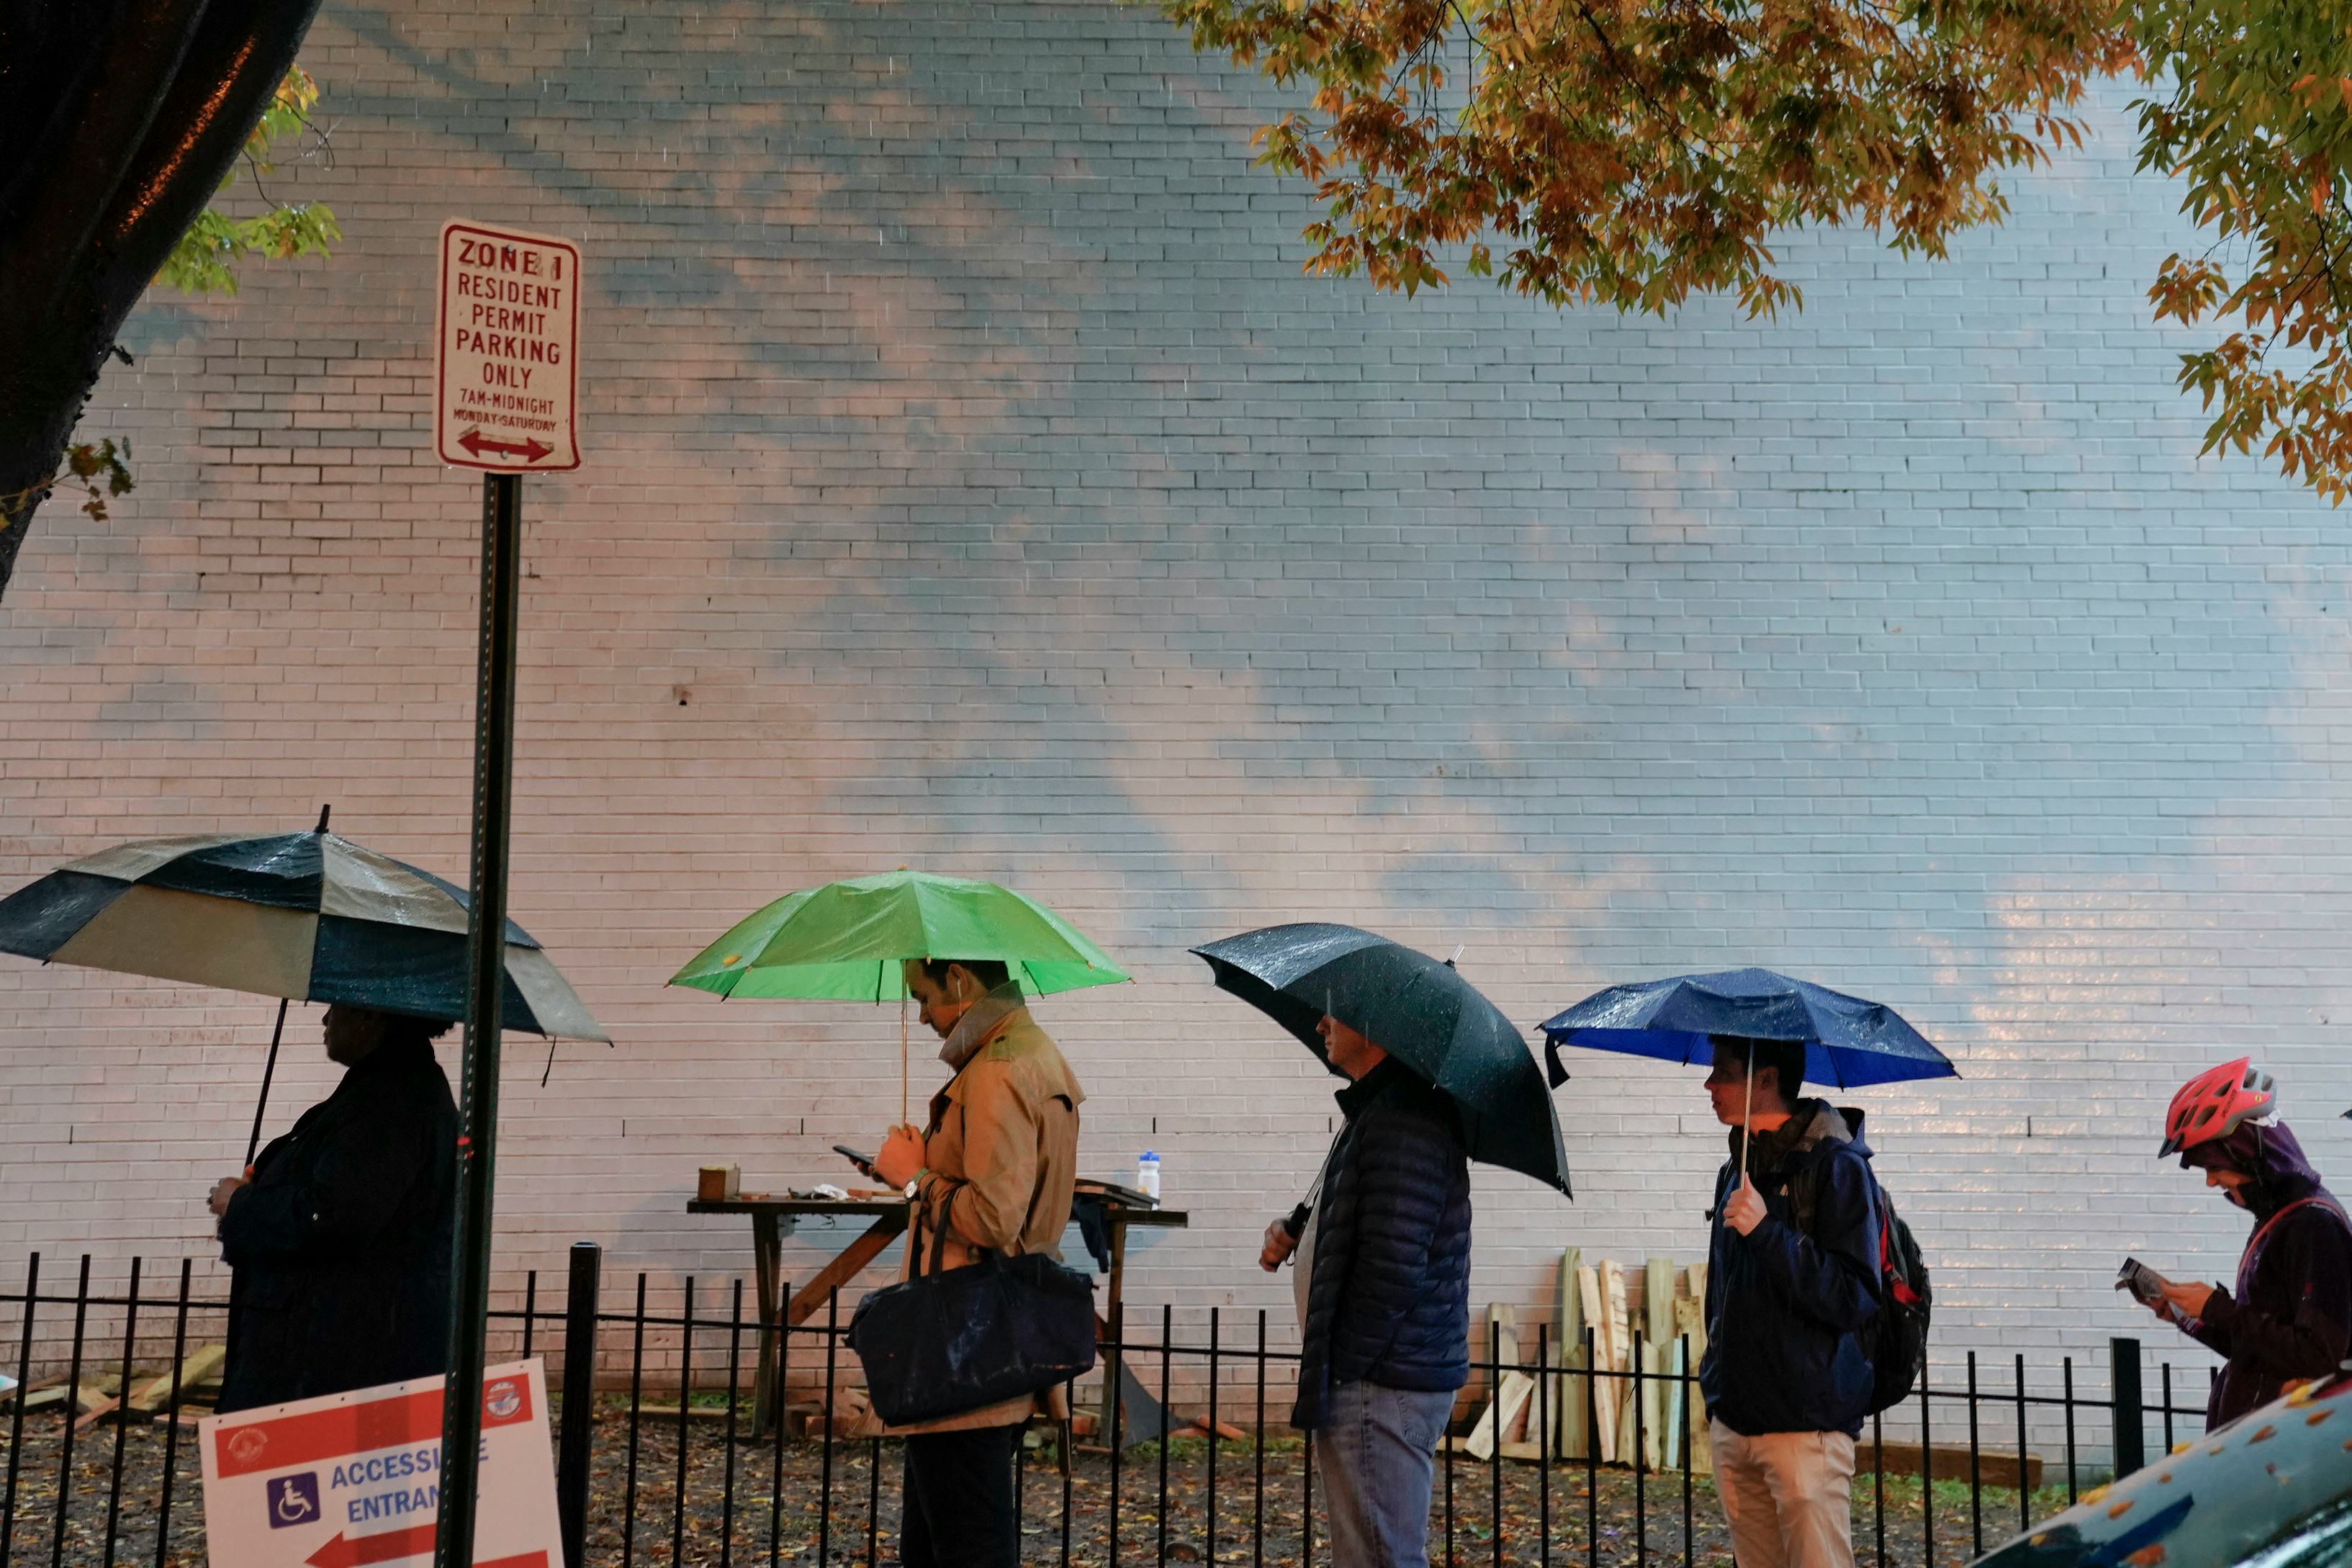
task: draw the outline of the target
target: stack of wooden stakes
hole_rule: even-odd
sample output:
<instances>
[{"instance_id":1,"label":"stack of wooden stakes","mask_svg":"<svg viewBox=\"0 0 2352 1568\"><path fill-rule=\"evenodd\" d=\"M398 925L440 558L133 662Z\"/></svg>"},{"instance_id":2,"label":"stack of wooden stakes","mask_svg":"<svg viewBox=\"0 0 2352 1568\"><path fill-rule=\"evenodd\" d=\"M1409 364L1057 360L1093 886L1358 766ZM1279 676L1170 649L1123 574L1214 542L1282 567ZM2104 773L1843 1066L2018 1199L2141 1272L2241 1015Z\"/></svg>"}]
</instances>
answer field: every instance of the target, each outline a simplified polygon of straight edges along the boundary
<instances>
[{"instance_id":1,"label":"stack of wooden stakes","mask_svg":"<svg viewBox=\"0 0 2352 1568\"><path fill-rule=\"evenodd\" d=\"M117 1373L85 1370L80 1381L69 1388L63 1373L35 1381L24 1390L0 1394L0 1411L20 1397L26 1412L71 1404L78 1432L109 1419L144 1423L164 1415L176 1382L169 1368L142 1379L137 1373L128 1391ZM219 1393L219 1375L226 1353L221 1345L207 1345L186 1356L176 1375L181 1402L174 1414L184 1425L208 1411Z\"/></svg>"},{"instance_id":2,"label":"stack of wooden stakes","mask_svg":"<svg viewBox=\"0 0 2352 1568\"><path fill-rule=\"evenodd\" d=\"M1460 1449L1484 1460L1499 1452L1507 1458L1584 1460L1593 1453L1602 1464L1632 1464L1638 1445L1646 1469L1680 1469L1686 1438L1695 1471L1709 1474L1711 1463L1696 1388L1688 1395L1688 1420L1700 1429L1685 1434L1685 1368L1695 1369L1706 1345L1703 1310L1707 1266L1655 1258L1631 1270L1611 1261L1584 1265L1579 1249L1569 1249L1560 1263L1558 1312L1549 1335L1524 1335L1510 1307L1489 1308L1486 1344L1476 1348L1474 1365L1497 1346L1503 1373L1470 1436L1453 1440ZM1538 1399L1535 1377L1510 1368L1534 1366L1541 1337L1545 1364L1559 1372ZM1632 1373L1638 1357L1643 1376L1637 1407ZM1591 1328L1592 1368L1588 1369L1586 1329Z\"/></svg>"}]
</instances>

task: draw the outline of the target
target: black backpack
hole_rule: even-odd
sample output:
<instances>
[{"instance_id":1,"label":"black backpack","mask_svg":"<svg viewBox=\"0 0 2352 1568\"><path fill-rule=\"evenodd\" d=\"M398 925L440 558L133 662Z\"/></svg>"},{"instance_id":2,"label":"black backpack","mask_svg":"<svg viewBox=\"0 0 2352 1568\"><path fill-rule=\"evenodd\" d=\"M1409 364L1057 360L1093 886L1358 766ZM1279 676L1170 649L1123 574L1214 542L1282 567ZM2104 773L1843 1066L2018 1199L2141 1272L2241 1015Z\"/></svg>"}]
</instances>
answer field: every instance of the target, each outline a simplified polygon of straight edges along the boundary
<instances>
[{"instance_id":1,"label":"black backpack","mask_svg":"<svg viewBox=\"0 0 2352 1568\"><path fill-rule=\"evenodd\" d=\"M1879 1307L1866 1331L1874 1382L1867 1413L1875 1415L1901 1403L1917 1384L1925 1365L1933 1294L1925 1261L1908 1226L1903 1221L1873 1169L1866 1163L1878 1217ZM1816 1204L1810 1181L1791 1186L1792 1216L1801 1229L1811 1234Z\"/></svg>"},{"instance_id":2,"label":"black backpack","mask_svg":"<svg viewBox=\"0 0 2352 1568\"><path fill-rule=\"evenodd\" d=\"M1874 1415L1895 1405L1907 1396L1924 1370L1932 1304L1932 1290L1927 1267L1911 1231L1873 1173L1874 1200L1879 1215L1880 1309L1872 1321L1874 1386L1869 1410Z\"/></svg>"}]
</instances>

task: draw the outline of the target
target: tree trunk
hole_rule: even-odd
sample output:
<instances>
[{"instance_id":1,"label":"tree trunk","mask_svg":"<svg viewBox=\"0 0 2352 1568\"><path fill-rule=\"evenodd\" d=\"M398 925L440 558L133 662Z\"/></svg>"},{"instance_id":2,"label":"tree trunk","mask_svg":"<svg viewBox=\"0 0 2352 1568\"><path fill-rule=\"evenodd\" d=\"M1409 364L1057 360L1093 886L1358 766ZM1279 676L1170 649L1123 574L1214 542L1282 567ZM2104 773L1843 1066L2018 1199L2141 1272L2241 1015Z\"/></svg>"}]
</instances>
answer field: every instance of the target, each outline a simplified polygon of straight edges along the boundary
<instances>
[{"instance_id":1,"label":"tree trunk","mask_svg":"<svg viewBox=\"0 0 2352 1568\"><path fill-rule=\"evenodd\" d=\"M0 594L4 594L29 527L122 323L180 237L213 197L293 60L319 0L13 0L0 14Z\"/></svg>"}]
</instances>

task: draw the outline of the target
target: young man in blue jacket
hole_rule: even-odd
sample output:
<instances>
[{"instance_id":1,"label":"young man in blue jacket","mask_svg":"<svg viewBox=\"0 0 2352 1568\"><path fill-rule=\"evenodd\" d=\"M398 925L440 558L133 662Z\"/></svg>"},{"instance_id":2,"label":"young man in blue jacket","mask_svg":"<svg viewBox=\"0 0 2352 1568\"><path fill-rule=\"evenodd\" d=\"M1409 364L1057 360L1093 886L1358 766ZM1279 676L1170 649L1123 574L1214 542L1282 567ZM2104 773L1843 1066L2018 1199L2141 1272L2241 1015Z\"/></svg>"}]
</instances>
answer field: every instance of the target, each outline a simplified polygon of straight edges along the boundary
<instances>
[{"instance_id":1,"label":"young man in blue jacket","mask_svg":"<svg viewBox=\"0 0 2352 1568\"><path fill-rule=\"evenodd\" d=\"M1850 1490L1857 1436L1869 1407L1874 1379L1865 1331L1879 1305L1878 1224L1860 1115L1801 1097L1803 1045L1717 1036L1707 1087L1717 1118L1730 1129L1732 1152L1717 1177L1706 1304L1709 1340L1700 1370L1717 1483L1739 1568L1852 1568Z\"/></svg>"},{"instance_id":2,"label":"young man in blue jacket","mask_svg":"<svg viewBox=\"0 0 2352 1568\"><path fill-rule=\"evenodd\" d=\"M1353 1080L1336 1096L1346 1122L1328 1158L1301 1266L1302 1355L1293 1426L1313 1433L1328 1503L1334 1568L1425 1568L1435 1447L1468 1373L1468 1272L1471 1236L1467 1158L1457 1111L1446 1096L1350 1026L1328 1016L1319 1027L1330 1068ZM1272 1272L1302 1246L1287 1216L1268 1226L1260 1265Z\"/></svg>"}]
</instances>

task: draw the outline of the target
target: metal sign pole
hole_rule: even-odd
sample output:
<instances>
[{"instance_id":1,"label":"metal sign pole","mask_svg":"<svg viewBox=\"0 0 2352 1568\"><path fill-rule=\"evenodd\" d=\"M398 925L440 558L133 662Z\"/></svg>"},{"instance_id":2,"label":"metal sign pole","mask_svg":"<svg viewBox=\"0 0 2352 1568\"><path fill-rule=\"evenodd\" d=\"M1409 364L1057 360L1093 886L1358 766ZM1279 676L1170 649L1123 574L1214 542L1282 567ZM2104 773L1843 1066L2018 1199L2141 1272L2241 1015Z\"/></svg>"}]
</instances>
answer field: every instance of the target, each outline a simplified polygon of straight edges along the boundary
<instances>
[{"instance_id":1,"label":"metal sign pole","mask_svg":"<svg viewBox=\"0 0 2352 1568\"><path fill-rule=\"evenodd\" d=\"M472 841L468 1003L464 1037L458 1168L459 1193L452 1274L451 1317L435 1568L471 1568L479 1478L474 1458L480 1446L487 1306L493 1212L493 1182L500 1060L500 1016L507 892L520 557L520 476L493 473L484 477L480 652Z\"/></svg>"}]
</instances>

